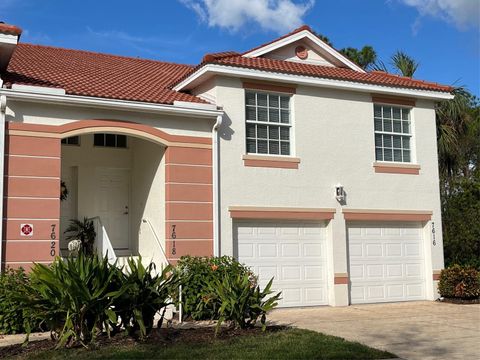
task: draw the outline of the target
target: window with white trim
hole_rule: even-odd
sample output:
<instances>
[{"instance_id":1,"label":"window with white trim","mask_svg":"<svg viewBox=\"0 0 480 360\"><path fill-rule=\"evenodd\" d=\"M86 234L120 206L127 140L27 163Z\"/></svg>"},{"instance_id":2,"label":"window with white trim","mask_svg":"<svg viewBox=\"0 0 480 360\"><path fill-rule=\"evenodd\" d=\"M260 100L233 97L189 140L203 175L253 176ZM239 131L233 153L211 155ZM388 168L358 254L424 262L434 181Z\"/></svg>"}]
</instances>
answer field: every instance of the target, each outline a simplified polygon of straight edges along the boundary
<instances>
[{"instance_id":1,"label":"window with white trim","mask_svg":"<svg viewBox=\"0 0 480 360\"><path fill-rule=\"evenodd\" d=\"M412 139L410 116L410 109L406 108L384 105L374 104L374 119L375 141L375 155L376 161L395 162L401 162L408 163L412 161L411 150L411 137Z\"/></svg>"},{"instance_id":2,"label":"window with white trim","mask_svg":"<svg viewBox=\"0 0 480 360\"><path fill-rule=\"evenodd\" d=\"M291 155L291 131L290 108L290 96L247 90L245 93L246 115L246 147L247 153L252 154Z\"/></svg>"}]
</instances>

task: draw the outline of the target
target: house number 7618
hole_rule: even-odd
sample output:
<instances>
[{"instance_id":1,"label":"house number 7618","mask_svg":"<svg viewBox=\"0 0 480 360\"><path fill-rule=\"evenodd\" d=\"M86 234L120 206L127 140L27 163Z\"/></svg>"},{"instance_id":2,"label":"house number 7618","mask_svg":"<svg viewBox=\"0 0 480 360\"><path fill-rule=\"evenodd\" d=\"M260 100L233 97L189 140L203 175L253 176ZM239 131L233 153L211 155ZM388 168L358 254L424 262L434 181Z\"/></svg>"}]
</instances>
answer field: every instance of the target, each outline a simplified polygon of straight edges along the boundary
<instances>
[{"instance_id":1,"label":"house number 7618","mask_svg":"<svg viewBox=\"0 0 480 360\"><path fill-rule=\"evenodd\" d=\"M172 225L172 229L171 238L173 239L172 246L172 255L175 255L176 253L176 246L175 242L176 236L176 225Z\"/></svg>"}]
</instances>

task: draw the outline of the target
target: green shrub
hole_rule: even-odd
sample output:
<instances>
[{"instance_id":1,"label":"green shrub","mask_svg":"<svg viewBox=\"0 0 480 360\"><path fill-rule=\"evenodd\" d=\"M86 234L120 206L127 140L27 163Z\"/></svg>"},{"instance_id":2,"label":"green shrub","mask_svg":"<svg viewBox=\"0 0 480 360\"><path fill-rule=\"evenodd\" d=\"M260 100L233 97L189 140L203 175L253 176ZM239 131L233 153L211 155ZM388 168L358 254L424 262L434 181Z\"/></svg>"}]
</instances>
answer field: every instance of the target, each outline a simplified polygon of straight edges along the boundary
<instances>
[{"instance_id":1,"label":"green shrub","mask_svg":"<svg viewBox=\"0 0 480 360\"><path fill-rule=\"evenodd\" d=\"M220 299L211 299L211 293L208 288L208 284L215 279L222 280L225 276L234 277L241 275L253 276L251 270L231 257L226 256L220 257L198 257L184 256L178 262L173 271L179 276L179 281L182 286L182 297L183 313L186 317L190 317L195 320L202 320L219 319ZM178 302L178 294L176 291L173 295L174 299Z\"/></svg>"},{"instance_id":2,"label":"green shrub","mask_svg":"<svg viewBox=\"0 0 480 360\"><path fill-rule=\"evenodd\" d=\"M168 266L159 274L153 275L156 271L155 264L151 263L146 267L142 264L141 258L137 260L129 259L128 264L127 273L119 273L119 282L122 289L120 296L114 300L114 307L116 314L120 317L121 323L129 334L133 335L138 331L142 340L153 328L155 314L172 303L169 299L169 294L178 286L176 276L171 274L172 266ZM163 321L163 312L159 324L160 328Z\"/></svg>"},{"instance_id":3,"label":"green shrub","mask_svg":"<svg viewBox=\"0 0 480 360\"><path fill-rule=\"evenodd\" d=\"M117 319L112 307L115 299L122 294L115 279L120 271L117 267L108 263L108 259L95 256L86 256L81 251L78 257L69 257L64 261L58 258L49 266L35 263L31 273L31 282L27 294L26 302L34 312L37 319L42 321L58 341L57 347L79 343L85 346L95 340L97 334L103 330L110 331L110 324L115 324Z\"/></svg>"},{"instance_id":4,"label":"green shrub","mask_svg":"<svg viewBox=\"0 0 480 360\"><path fill-rule=\"evenodd\" d=\"M9 269L0 275L0 334L12 334L23 333L30 331L39 330L40 321L36 321L29 307L24 306L22 299L25 298L27 290L30 285L28 276L22 268L17 270Z\"/></svg>"},{"instance_id":5,"label":"green shrub","mask_svg":"<svg viewBox=\"0 0 480 360\"><path fill-rule=\"evenodd\" d=\"M217 332L223 321L230 321L234 327L247 328L255 325L259 317L261 318L262 329L265 330L266 326L266 313L277 306L281 293L278 293L266 299L268 295L272 294L271 288L273 277L262 292L255 278L244 274L237 274L232 276L225 274L222 279L216 278L209 280L207 287L209 294L209 300L214 302L218 301L220 305L218 312L219 318L217 325Z\"/></svg>"},{"instance_id":6,"label":"green shrub","mask_svg":"<svg viewBox=\"0 0 480 360\"><path fill-rule=\"evenodd\" d=\"M454 265L441 271L438 287L441 296L448 298L475 299L480 297L480 272L471 267L465 267L458 265Z\"/></svg>"}]
</instances>

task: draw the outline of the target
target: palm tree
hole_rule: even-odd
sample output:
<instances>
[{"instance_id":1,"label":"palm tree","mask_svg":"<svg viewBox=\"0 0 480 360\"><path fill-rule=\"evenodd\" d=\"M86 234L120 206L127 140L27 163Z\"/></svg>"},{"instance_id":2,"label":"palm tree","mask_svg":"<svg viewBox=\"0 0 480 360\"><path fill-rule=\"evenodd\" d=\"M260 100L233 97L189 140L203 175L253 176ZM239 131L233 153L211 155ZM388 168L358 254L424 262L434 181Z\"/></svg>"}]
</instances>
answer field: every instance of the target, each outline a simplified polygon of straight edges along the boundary
<instances>
[{"instance_id":1,"label":"palm tree","mask_svg":"<svg viewBox=\"0 0 480 360\"><path fill-rule=\"evenodd\" d=\"M377 56L375 50L370 46L364 46L361 50L350 47L341 49L340 52L346 57L364 69L368 69L372 67L376 62Z\"/></svg>"},{"instance_id":2,"label":"palm tree","mask_svg":"<svg viewBox=\"0 0 480 360\"><path fill-rule=\"evenodd\" d=\"M64 233L69 235L66 236L66 240L80 240L82 245L82 250L88 255L92 255L94 252L94 244L96 236L95 225L94 227L93 221L84 216L83 221L75 219L70 219L70 224Z\"/></svg>"},{"instance_id":3,"label":"palm tree","mask_svg":"<svg viewBox=\"0 0 480 360\"><path fill-rule=\"evenodd\" d=\"M413 77L414 74L419 66L419 63L411 57L402 51L399 50L391 56L390 60L390 64L392 67L392 71L400 75L407 77ZM388 74L389 70L388 67L382 60L377 61L371 66L372 70L387 72Z\"/></svg>"},{"instance_id":4,"label":"palm tree","mask_svg":"<svg viewBox=\"0 0 480 360\"><path fill-rule=\"evenodd\" d=\"M391 63L394 68L403 76L408 77L412 77L416 71L419 65L420 64L411 57L405 53L399 50L391 57Z\"/></svg>"}]
</instances>

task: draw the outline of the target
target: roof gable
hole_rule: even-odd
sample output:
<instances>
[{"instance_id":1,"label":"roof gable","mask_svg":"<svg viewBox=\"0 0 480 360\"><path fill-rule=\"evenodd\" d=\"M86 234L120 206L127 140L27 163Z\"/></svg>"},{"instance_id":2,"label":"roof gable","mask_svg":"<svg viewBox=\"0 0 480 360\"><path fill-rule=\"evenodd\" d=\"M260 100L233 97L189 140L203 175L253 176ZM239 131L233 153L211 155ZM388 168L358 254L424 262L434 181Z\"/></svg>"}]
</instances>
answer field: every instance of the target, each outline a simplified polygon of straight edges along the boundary
<instances>
[{"instance_id":1,"label":"roof gable","mask_svg":"<svg viewBox=\"0 0 480 360\"><path fill-rule=\"evenodd\" d=\"M307 26L303 26L288 34L270 42L243 53L243 56L248 58L263 57L281 60L303 62L312 64L313 63L324 66L332 66L350 69L362 73L366 73L363 69L348 59L322 40ZM305 59L301 59L296 54L298 47L303 47L308 55Z\"/></svg>"}]
</instances>

